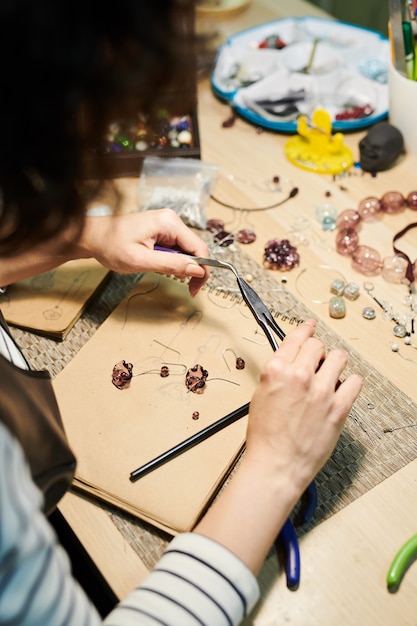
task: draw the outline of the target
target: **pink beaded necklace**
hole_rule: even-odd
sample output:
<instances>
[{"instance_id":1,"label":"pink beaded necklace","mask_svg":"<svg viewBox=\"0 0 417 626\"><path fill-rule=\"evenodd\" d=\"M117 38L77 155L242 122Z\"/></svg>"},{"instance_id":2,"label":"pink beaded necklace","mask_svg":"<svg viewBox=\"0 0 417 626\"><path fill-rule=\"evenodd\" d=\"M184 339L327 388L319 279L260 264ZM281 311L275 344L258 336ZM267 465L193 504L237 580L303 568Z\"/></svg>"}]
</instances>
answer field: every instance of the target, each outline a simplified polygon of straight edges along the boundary
<instances>
[{"instance_id":1,"label":"pink beaded necklace","mask_svg":"<svg viewBox=\"0 0 417 626\"><path fill-rule=\"evenodd\" d=\"M382 213L391 214L397 214L408 208L417 212L417 191L411 191L406 198L399 192L391 191L384 194L381 199L372 196L364 199L360 202L357 210L347 209L340 214L336 221L336 227L338 231L336 237L336 249L339 254L350 257L352 261L352 267L357 271L368 276L382 275L387 282L400 283L406 278L411 284L417 280L417 266L411 262L406 254L400 251L394 246L395 255L382 259L378 251L366 245L360 245L358 232L362 222L372 222ZM394 236L393 244L409 230L417 226L417 223L412 223Z\"/></svg>"}]
</instances>

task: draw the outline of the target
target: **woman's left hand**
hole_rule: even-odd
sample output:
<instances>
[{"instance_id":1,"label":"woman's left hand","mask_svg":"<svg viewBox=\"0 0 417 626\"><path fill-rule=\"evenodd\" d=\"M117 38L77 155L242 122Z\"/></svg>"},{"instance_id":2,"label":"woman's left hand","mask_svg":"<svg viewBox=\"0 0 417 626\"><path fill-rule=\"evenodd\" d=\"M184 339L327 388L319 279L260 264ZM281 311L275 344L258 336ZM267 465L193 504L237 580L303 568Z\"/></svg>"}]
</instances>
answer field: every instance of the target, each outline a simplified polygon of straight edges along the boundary
<instances>
[{"instance_id":1,"label":"woman's left hand","mask_svg":"<svg viewBox=\"0 0 417 626\"><path fill-rule=\"evenodd\" d=\"M184 255L153 250L156 244L163 247L180 249L187 253L197 256L208 257L208 247L204 241L182 222L181 218L172 209L159 209L114 216L87 217L81 237L78 243L78 257L95 257L103 266L120 273L135 273L152 271L163 274L173 275L181 279L190 277L189 288L191 294L195 295L210 275L208 269L191 261Z\"/></svg>"}]
</instances>

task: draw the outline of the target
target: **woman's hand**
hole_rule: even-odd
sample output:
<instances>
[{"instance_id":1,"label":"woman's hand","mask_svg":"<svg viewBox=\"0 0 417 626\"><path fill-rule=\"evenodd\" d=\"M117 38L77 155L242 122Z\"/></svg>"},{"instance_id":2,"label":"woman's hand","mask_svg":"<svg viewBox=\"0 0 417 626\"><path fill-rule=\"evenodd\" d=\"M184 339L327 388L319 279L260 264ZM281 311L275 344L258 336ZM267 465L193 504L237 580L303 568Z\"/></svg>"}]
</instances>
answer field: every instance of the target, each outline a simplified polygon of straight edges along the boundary
<instances>
[{"instance_id":1,"label":"woman's hand","mask_svg":"<svg viewBox=\"0 0 417 626\"><path fill-rule=\"evenodd\" d=\"M309 320L298 327L285 338L280 347L263 367L259 383L251 401L246 443L246 454L232 479L194 530L218 541L242 559L253 572L257 574L273 542L302 494L329 457L337 442L350 409L361 390L362 380L358 375L350 375L341 384L337 384L347 362L346 354L340 350L332 350L326 355L323 343L314 337L315 321Z\"/></svg>"},{"instance_id":2,"label":"woman's hand","mask_svg":"<svg viewBox=\"0 0 417 626\"><path fill-rule=\"evenodd\" d=\"M94 257L104 266L114 271L122 273L132 273L152 271L157 273L173 275L181 279L190 277L189 287L191 295L195 295L210 275L207 269L189 260L185 255L154 251L155 244L168 248L176 248L193 255L207 257L208 253L207 245L189 228L185 225L176 213L170 209L160 209L115 216L95 217L87 217L76 255L80 257Z\"/></svg>"},{"instance_id":3,"label":"woman's hand","mask_svg":"<svg viewBox=\"0 0 417 626\"><path fill-rule=\"evenodd\" d=\"M316 322L310 319L286 337L279 349L265 365L261 373L260 382L252 399L247 437L247 456L254 463L260 461L269 467L269 473L284 472L300 495L324 464L334 449L352 405L361 390L362 382L358 375L350 375L340 385L339 380L347 364L347 355L339 349L331 350L327 355L323 343L313 336Z\"/></svg>"}]
</instances>

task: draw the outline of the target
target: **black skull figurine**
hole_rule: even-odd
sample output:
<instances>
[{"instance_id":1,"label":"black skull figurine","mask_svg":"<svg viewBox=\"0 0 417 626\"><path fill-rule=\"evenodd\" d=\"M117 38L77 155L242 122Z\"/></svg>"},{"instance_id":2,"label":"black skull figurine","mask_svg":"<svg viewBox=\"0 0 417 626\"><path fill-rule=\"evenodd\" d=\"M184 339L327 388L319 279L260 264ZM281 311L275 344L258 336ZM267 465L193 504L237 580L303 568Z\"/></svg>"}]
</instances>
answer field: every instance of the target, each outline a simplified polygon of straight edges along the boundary
<instances>
[{"instance_id":1,"label":"black skull figurine","mask_svg":"<svg viewBox=\"0 0 417 626\"><path fill-rule=\"evenodd\" d=\"M366 136L359 142L360 160L360 166L364 171L373 172L382 171L388 169L396 160L404 150L404 140L400 131L395 127L387 122L380 122L371 128Z\"/></svg>"}]
</instances>

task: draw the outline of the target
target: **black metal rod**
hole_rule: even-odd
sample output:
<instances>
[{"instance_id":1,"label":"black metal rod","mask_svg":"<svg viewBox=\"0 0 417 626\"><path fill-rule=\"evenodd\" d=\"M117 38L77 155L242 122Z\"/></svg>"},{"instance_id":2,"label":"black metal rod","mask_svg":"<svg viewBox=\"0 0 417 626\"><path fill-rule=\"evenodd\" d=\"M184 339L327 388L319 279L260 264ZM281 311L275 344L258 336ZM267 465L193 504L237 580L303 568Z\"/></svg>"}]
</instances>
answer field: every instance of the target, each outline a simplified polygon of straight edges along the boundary
<instances>
[{"instance_id":1,"label":"black metal rod","mask_svg":"<svg viewBox=\"0 0 417 626\"><path fill-rule=\"evenodd\" d=\"M188 450L204 441L214 434L218 432L248 414L250 403L247 403L193 435L157 457L131 472L130 475L130 481L135 482L142 477Z\"/></svg>"}]
</instances>

